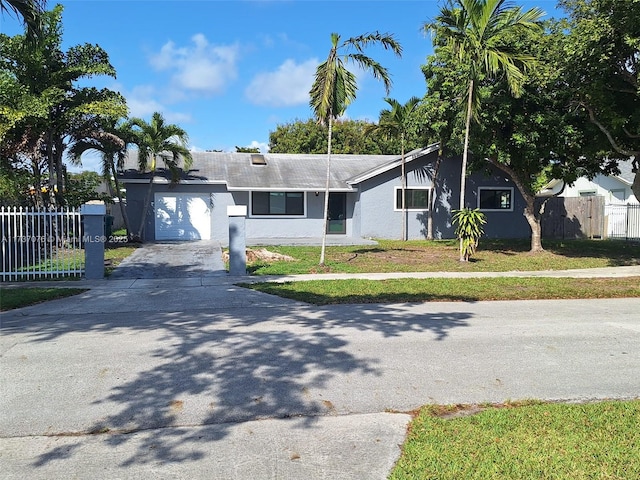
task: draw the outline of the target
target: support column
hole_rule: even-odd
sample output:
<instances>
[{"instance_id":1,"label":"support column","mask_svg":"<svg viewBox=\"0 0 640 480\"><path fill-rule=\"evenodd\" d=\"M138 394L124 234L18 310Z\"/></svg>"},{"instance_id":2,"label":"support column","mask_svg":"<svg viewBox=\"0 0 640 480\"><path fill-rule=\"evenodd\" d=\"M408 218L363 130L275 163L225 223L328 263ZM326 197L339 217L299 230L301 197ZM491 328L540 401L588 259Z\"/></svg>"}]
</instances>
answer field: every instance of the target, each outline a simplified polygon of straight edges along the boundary
<instances>
[{"instance_id":1,"label":"support column","mask_svg":"<svg viewBox=\"0 0 640 480\"><path fill-rule=\"evenodd\" d=\"M104 258L106 238L104 225L106 212L106 207L104 202L95 200L81 205L81 212L84 228L83 239L85 254L85 279L104 279Z\"/></svg>"},{"instance_id":2,"label":"support column","mask_svg":"<svg viewBox=\"0 0 640 480\"><path fill-rule=\"evenodd\" d=\"M227 214L229 218L229 274L233 276L243 276L247 274L246 267L246 232L245 228L247 209L246 205L233 205L227 207Z\"/></svg>"}]
</instances>

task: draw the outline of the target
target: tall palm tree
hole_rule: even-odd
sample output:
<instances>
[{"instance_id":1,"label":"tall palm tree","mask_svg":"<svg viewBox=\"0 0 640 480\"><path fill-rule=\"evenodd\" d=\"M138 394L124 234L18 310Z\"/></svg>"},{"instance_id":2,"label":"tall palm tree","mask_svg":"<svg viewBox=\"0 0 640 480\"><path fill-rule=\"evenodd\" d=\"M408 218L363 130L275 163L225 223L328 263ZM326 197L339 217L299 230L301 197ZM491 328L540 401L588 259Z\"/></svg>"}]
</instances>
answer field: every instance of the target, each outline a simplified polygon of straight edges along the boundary
<instances>
[{"instance_id":1,"label":"tall palm tree","mask_svg":"<svg viewBox=\"0 0 640 480\"><path fill-rule=\"evenodd\" d=\"M324 199L324 221L320 262L321 267L325 262L326 236L328 217L332 131L333 120L344 114L346 109L356 97L357 83L355 75L347 69L346 64L352 62L364 70L371 72L374 78L383 81L388 95L391 87L391 82L388 70L364 53L364 48L372 44L380 45L386 50L390 50L400 57L402 53L402 48L392 35L376 32L349 38L342 43L340 34L331 33L331 47L327 59L317 67L314 82L310 91L310 105L318 121L324 125L328 125L327 164L326 183Z\"/></svg>"},{"instance_id":2,"label":"tall palm tree","mask_svg":"<svg viewBox=\"0 0 640 480\"><path fill-rule=\"evenodd\" d=\"M42 14L46 5L46 0L0 0L0 13L12 13L19 17L21 17L26 28L26 36L29 41L33 41L42 35Z\"/></svg>"},{"instance_id":3,"label":"tall palm tree","mask_svg":"<svg viewBox=\"0 0 640 480\"><path fill-rule=\"evenodd\" d=\"M405 104L401 104L396 100L388 97L384 100L390 105L391 109L385 109L380 112L378 124L369 125L365 129L365 134L380 133L400 140L401 146L401 196L402 224L401 239L403 241L407 240L406 223L406 187L405 156L406 138L409 131L411 115L421 100L415 96L409 99Z\"/></svg>"},{"instance_id":4,"label":"tall palm tree","mask_svg":"<svg viewBox=\"0 0 640 480\"><path fill-rule=\"evenodd\" d=\"M545 13L539 8L533 8L525 12L521 7L514 6L506 0L448 0L434 21L424 25L425 30L432 32L437 55L437 48L449 49L460 63L467 66L468 72L466 101L465 130L460 193L460 210L465 209L466 171L468 159L468 153L470 122L475 109L479 108L477 92L479 81L484 78L490 78L504 72L511 93L517 98L521 93L526 70L533 67L535 61L534 57L514 50L505 37L529 29L536 30L541 28L539 21Z\"/></svg>"},{"instance_id":5,"label":"tall palm tree","mask_svg":"<svg viewBox=\"0 0 640 480\"><path fill-rule=\"evenodd\" d=\"M83 153L90 151L98 152L102 162L102 174L111 190L111 183L110 178L114 178L115 192L111 192L112 198L114 193L118 198L121 212L128 238L131 238L131 230L127 213L123 199L117 172L122 169L129 145L134 142L131 126L128 122L121 122L116 119L103 119L102 124L83 134L70 145L68 152L74 163L79 164Z\"/></svg>"},{"instance_id":6,"label":"tall palm tree","mask_svg":"<svg viewBox=\"0 0 640 480\"><path fill-rule=\"evenodd\" d=\"M136 235L137 239L142 240L148 209L150 205L153 188L153 184L158 158L162 161L166 168L170 170L172 177L171 181L175 183L179 182L180 172L179 163L181 158L185 168L190 168L192 161L192 156L187 147L188 141L188 136L185 130L174 124L167 124L163 116L159 112L154 112L150 123L140 118L134 118L129 121L134 134L133 141L138 147L138 167L141 172L149 171L150 175L149 185L143 209L140 226Z\"/></svg>"}]
</instances>

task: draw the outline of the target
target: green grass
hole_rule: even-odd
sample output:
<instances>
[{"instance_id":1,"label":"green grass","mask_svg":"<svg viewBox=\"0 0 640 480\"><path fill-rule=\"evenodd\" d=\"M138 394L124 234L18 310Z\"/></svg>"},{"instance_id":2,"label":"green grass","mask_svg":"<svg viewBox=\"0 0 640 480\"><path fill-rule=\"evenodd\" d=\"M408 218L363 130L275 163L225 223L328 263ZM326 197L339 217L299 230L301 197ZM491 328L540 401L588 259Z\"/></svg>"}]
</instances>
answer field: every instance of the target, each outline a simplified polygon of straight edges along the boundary
<instances>
[{"instance_id":1,"label":"green grass","mask_svg":"<svg viewBox=\"0 0 640 480\"><path fill-rule=\"evenodd\" d=\"M545 251L537 254L529 254L529 240L490 240L482 239L477 253L470 262L459 262L458 245L456 240L432 241L399 241L379 240L379 245L371 246L327 247L325 267L319 267L320 247L298 246L267 246L268 250L293 257L294 261L263 262L259 261L248 265L248 272L254 275L278 275L320 273L346 273L440 271L462 272L559 270L629 265L640 265L640 245L636 243L596 240L544 241Z\"/></svg>"},{"instance_id":2,"label":"green grass","mask_svg":"<svg viewBox=\"0 0 640 480\"><path fill-rule=\"evenodd\" d=\"M86 291L86 289L74 288L60 288L21 287L17 288L3 288L0 294L0 311L4 311L27 306L47 301L79 294Z\"/></svg>"},{"instance_id":3,"label":"green grass","mask_svg":"<svg viewBox=\"0 0 640 480\"><path fill-rule=\"evenodd\" d=\"M390 480L419 479L458 480L507 480L550 479L565 480L600 479L640 479L640 401L608 402L577 404L512 404L484 407L480 413L465 415L466 406L449 407L427 406L422 408L412 422L401 455L390 476Z\"/></svg>"},{"instance_id":4,"label":"green grass","mask_svg":"<svg viewBox=\"0 0 640 480\"><path fill-rule=\"evenodd\" d=\"M270 294L318 305L356 303L390 303L448 301L551 299L606 298L640 297L640 277L628 277L626 278L596 278L592 279L556 278L448 278L371 280L352 279L348 280L320 280L273 283L242 284L242 286Z\"/></svg>"},{"instance_id":5,"label":"green grass","mask_svg":"<svg viewBox=\"0 0 640 480\"><path fill-rule=\"evenodd\" d=\"M123 260L134 252L140 245L135 243L130 244L128 243L116 243L110 244L105 248L105 276L109 276L113 271Z\"/></svg>"}]
</instances>

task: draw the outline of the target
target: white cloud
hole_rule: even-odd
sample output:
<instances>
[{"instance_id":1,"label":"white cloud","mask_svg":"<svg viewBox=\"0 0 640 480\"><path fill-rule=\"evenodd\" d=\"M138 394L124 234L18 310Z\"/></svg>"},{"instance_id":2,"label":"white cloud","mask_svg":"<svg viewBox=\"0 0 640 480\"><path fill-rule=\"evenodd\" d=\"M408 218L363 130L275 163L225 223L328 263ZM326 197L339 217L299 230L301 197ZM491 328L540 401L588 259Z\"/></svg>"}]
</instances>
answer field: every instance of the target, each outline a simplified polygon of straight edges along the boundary
<instances>
[{"instance_id":1,"label":"white cloud","mask_svg":"<svg viewBox=\"0 0 640 480\"><path fill-rule=\"evenodd\" d=\"M237 77L237 63L239 48L238 44L223 46L210 45L204 34L196 34L191 38L192 45L184 47L177 47L173 41L168 42L161 48L160 52L150 57L150 63L158 71L173 71L172 81L176 87L195 92L209 94L216 94L222 92L227 85Z\"/></svg>"},{"instance_id":2,"label":"white cloud","mask_svg":"<svg viewBox=\"0 0 640 480\"><path fill-rule=\"evenodd\" d=\"M260 142L253 140L248 147L251 148L257 148L259 149L261 153L266 153L269 151L269 147L268 143L262 142Z\"/></svg>"},{"instance_id":3,"label":"white cloud","mask_svg":"<svg viewBox=\"0 0 640 480\"><path fill-rule=\"evenodd\" d=\"M312 85L316 68L319 63L315 58L297 65L294 60L288 59L273 72L264 72L255 76L245 91L245 95L250 102L257 105L279 107L285 107L303 104L309 102L309 91Z\"/></svg>"}]
</instances>

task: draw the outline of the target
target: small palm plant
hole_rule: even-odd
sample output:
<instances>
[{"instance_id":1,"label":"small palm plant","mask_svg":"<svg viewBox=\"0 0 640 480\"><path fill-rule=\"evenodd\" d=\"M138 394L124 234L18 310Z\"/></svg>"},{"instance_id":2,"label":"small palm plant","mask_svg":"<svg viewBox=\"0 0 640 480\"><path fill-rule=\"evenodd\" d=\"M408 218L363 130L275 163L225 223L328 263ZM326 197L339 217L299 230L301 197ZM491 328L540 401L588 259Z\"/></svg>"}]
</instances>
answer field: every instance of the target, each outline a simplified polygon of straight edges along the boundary
<instances>
[{"instance_id":1,"label":"small palm plant","mask_svg":"<svg viewBox=\"0 0 640 480\"><path fill-rule=\"evenodd\" d=\"M469 261L469 259L475 252L477 248L479 239L484 233L483 226L486 222L486 216L478 209L474 209L464 208L466 209L455 210L452 218L454 226L456 224L455 233L460 241L460 261Z\"/></svg>"}]
</instances>

